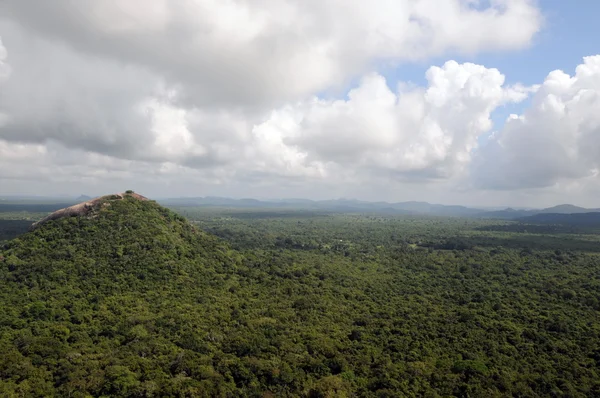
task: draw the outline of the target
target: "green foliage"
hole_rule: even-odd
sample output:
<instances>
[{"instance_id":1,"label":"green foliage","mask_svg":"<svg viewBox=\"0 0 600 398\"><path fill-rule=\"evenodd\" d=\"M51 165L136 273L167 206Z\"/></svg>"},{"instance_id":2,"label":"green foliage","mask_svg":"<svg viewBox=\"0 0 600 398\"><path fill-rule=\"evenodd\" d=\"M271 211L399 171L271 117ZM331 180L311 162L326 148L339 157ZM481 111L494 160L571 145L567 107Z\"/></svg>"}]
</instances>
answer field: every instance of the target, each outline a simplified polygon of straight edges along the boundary
<instances>
[{"instance_id":1,"label":"green foliage","mask_svg":"<svg viewBox=\"0 0 600 398\"><path fill-rule=\"evenodd\" d=\"M195 225L150 201L141 201L127 196L122 200L108 200L89 216L57 219L4 245L0 250L0 397L100 396L133 397L143 396L256 397L541 396L600 396L600 257L583 242L597 245L598 237L592 234L560 237L492 229L493 222L453 219L312 214L260 215L207 212L186 208ZM563 241L563 246L544 250L550 239ZM201 230L212 232L229 242L217 239Z\"/></svg>"}]
</instances>

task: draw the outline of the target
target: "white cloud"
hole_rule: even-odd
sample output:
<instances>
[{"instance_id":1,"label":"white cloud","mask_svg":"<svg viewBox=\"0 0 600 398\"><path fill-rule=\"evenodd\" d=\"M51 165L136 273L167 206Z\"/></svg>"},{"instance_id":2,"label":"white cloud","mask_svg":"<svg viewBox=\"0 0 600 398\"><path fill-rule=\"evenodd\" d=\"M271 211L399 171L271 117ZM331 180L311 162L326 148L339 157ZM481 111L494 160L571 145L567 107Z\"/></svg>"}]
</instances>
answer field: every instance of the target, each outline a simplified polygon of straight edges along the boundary
<instances>
[{"instance_id":1,"label":"white cloud","mask_svg":"<svg viewBox=\"0 0 600 398\"><path fill-rule=\"evenodd\" d=\"M142 185L147 188L157 185L164 186L169 185L171 179L179 182L203 184L217 184L222 176L219 170L197 170L166 161L161 163L150 161L119 159L114 157L66 147L56 143L37 144L25 143L17 143L0 140L0 181L4 180L7 184L3 188L7 189L10 183L24 181L29 187L28 191L37 192L38 186L43 185L62 184L67 187L67 191L72 192L80 188L91 189L97 193L104 193L96 187L120 185L124 190L127 185Z\"/></svg>"},{"instance_id":2,"label":"white cloud","mask_svg":"<svg viewBox=\"0 0 600 398\"><path fill-rule=\"evenodd\" d=\"M410 87L402 85L393 93L382 76L375 74L365 76L359 86L350 91L346 100L326 100L315 98L283 106L263 116L227 110L209 112L200 108L183 108L172 102L173 93L158 89L151 90L154 94L144 98L121 96L127 101L118 103L137 118L114 119L115 124L108 128L114 135L83 134L85 127L77 98L89 98L88 91L101 92L96 86L85 79L70 86L74 93L63 92L64 99L73 109L63 105L62 118L56 121L53 112L34 112L33 119L46 133L38 136L25 129L17 130L21 123L33 123L24 114L3 133L7 140L30 143L30 147L17 146L21 152L31 147L31 157L40 158L40 142L53 147L52 156L45 158L44 168L51 169L48 162L56 161L61 168L51 173L56 176L81 164L78 170L96 167L95 178L112 178L118 169L123 172L138 169L149 174L200 169L214 181L278 179L285 178L300 179L309 185L314 183L339 184L373 180L375 175L384 179L421 181L452 178L461 173L469 163L479 135L491 128L490 114L494 109L508 102L517 102L526 98L528 89L519 86L509 87L504 85L504 76L497 70L473 64L450 61L440 67L432 67L427 71L428 87ZM65 120L83 130L79 135L62 135L61 125ZM106 83L107 98L118 97L118 90ZM99 172L106 167L99 159L111 159L109 173ZM30 106L43 108L46 102L34 102ZM60 166L70 158L72 167ZM116 68L113 77L125 72ZM28 167L33 176L37 168ZM52 98L49 103L53 105L59 101ZM140 131L127 132L140 126ZM103 107L103 112L113 108Z\"/></svg>"},{"instance_id":3,"label":"white cloud","mask_svg":"<svg viewBox=\"0 0 600 398\"><path fill-rule=\"evenodd\" d=\"M492 127L491 112L504 103L521 101L527 97L527 89L518 86L505 88L503 75L497 70L473 64L460 64L450 61L441 67L432 67L427 71L428 87L407 89L395 93L390 90L384 78L376 74L366 76L358 87L349 92L347 100L321 100L317 98L275 111L268 120L257 126L253 131L264 159L277 158L275 170L289 169L318 171L317 175L325 175L327 170L337 167L356 173L383 174L405 179L449 178L463 170L470 160L472 151L477 145L477 137Z\"/></svg>"},{"instance_id":4,"label":"white cloud","mask_svg":"<svg viewBox=\"0 0 600 398\"><path fill-rule=\"evenodd\" d=\"M559 70L550 73L533 98L531 106L521 115L512 115L504 127L479 154L473 168L473 174L476 185L483 188L500 189L513 189L551 186L573 180L595 178L600 170L600 82L600 55L583 58L585 62L577 67L575 75L571 76Z\"/></svg>"},{"instance_id":5,"label":"white cloud","mask_svg":"<svg viewBox=\"0 0 600 398\"><path fill-rule=\"evenodd\" d=\"M8 0L1 3L0 12L23 26L44 36L63 41L80 53L97 55L151 69L180 89L181 100L197 106L275 104L315 93L343 83L371 67L375 61L397 62L443 55L450 51L470 54L482 51L519 49L528 46L541 24L541 15L533 0L494 0L489 7L474 8L471 0L378 0L367 2L360 0L335 0L324 2L320 0L199 0L179 1L157 0L150 2L139 0L63 0L49 3L32 0Z\"/></svg>"}]
</instances>

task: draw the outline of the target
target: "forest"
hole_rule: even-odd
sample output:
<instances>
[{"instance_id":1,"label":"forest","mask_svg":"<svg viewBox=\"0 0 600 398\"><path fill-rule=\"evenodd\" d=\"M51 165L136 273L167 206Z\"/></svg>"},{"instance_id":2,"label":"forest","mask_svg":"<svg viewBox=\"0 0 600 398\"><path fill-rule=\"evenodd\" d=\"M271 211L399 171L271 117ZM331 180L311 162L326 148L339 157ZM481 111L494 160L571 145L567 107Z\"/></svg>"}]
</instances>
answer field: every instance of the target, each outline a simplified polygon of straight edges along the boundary
<instances>
[{"instance_id":1,"label":"forest","mask_svg":"<svg viewBox=\"0 0 600 398\"><path fill-rule=\"evenodd\" d=\"M27 233L30 224L47 213L12 208L0 213L0 397L334 397L600 397L600 232L594 226L551 223L531 223L485 219L344 213L291 209L240 209L189 207L164 208L155 202L128 198L107 201L89 216L57 219Z\"/></svg>"}]
</instances>

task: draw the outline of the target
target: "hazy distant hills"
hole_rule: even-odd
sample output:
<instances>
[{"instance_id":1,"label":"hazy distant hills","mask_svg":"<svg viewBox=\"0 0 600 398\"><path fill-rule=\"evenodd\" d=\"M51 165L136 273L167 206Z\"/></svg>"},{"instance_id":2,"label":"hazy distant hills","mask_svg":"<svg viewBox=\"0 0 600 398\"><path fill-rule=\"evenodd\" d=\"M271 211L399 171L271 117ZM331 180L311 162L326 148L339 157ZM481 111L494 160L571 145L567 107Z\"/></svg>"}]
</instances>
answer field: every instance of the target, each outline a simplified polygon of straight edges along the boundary
<instances>
[{"instance_id":1,"label":"hazy distant hills","mask_svg":"<svg viewBox=\"0 0 600 398\"><path fill-rule=\"evenodd\" d=\"M263 200L248 198L237 199L221 197L209 196L203 197L170 198L157 200L162 205L175 208L182 207L206 207L254 210L266 209L301 210L325 212L368 213L394 215L417 215L484 218L511 220L520 220L524 218L540 214L582 214L600 212L600 208L585 208L569 204L564 204L542 209L520 209L508 208L500 210L493 210L455 205L446 205L436 204L420 201L412 201L392 203L386 202L371 202L352 199L319 200L297 199ZM90 201L91 197L86 195L82 195L69 201L64 198L56 199L39 197L31 198L5 197L0 199L0 212L15 211L49 212L81 202Z\"/></svg>"},{"instance_id":2,"label":"hazy distant hills","mask_svg":"<svg viewBox=\"0 0 600 398\"><path fill-rule=\"evenodd\" d=\"M305 199L290 199L269 201L253 199L236 199L216 197L202 197L200 198L175 198L160 200L163 205L176 207L199 206L214 207L266 209L297 209L342 212L370 212L384 214L428 215L435 216L494 218L499 219L514 220L539 214L580 214L594 212L600 212L600 209L588 209L568 204L564 204L544 209L524 210L510 208L493 211L456 205L444 205L418 201L413 201L393 203L385 202L370 202L351 199L344 199L316 201Z\"/></svg>"},{"instance_id":3,"label":"hazy distant hills","mask_svg":"<svg viewBox=\"0 0 600 398\"><path fill-rule=\"evenodd\" d=\"M494 211L480 212L475 216L483 218L504 219L509 220L521 218L530 216L536 214L540 213L540 210L518 210L511 208L505 208L507 209Z\"/></svg>"},{"instance_id":4,"label":"hazy distant hills","mask_svg":"<svg viewBox=\"0 0 600 398\"><path fill-rule=\"evenodd\" d=\"M600 212L587 212L585 213L574 213L570 214L550 213L539 213L531 216L520 218L518 221L529 224L556 224L576 226L600 226Z\"/></svg>"},{"instance_id":5,"label":"hazy distant hills","mask_svg":"<svg viewBox=\"0 0 600 398\"><path fill-rule=\"evenodd\" d=\"M543 214L549 213L560 214L574 214L581 213L600 212L600 208L590 209L584 208L576 206L569 204L560 205L544 209L537 212Z\"/></svg>"},{"instance_id":6,"label":"hazy distant hills","mask_svg":"<svg viewBox=\"0 0 600 398\"><path fill-rule=\"evenodd\" d=\"M158 201L164 206L180 206L184 207L191 206L223 207L238 208L258 208L271 209L275 208L286 209L298 209L341 212L369 212L389 214L422 214L444 216L473 216L482 212L484 210L458 206L450 206L413 201L397 203L379 202L370 202L351 199L344 199L316 201L304 199L299 199L264 201L253 199L235 199L215 197L205 197L201 198L172 198Z\"/></svg>"},{"instance_id":7,"label":"hazy distant hills","mask_svg":"<svg viewBox=\"0 0 600 398\"><path fill-rule=\"evenodd\" d=\"M594 208L589 209L568 204L563 204L548 208L532 210L517 210L510 208L503 210L479 213L478 216L484 218L492 218L514 220L529 217L540 214L583 214L596 212L600 212L600 209Z\"/></svg>"},{"instance_id":8,"label":"hazy distant hills","mask_svg":"<svg viewBox=\"0 0 600 398\"><path fill-rule=\"evenodd\" d=\"M88 201L92 199L94 199L93 198L87 195L81 194L83 195L81 195L75 199L78 202L83 202Z\"/></svg>"}]
</instances>

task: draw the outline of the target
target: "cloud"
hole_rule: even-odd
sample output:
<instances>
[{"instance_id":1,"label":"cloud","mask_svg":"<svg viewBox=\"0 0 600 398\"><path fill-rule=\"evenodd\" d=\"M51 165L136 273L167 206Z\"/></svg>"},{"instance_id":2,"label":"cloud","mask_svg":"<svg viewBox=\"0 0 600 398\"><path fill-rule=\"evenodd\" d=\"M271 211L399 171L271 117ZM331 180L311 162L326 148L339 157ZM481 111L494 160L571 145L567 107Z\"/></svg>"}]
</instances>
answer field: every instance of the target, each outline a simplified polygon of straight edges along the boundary
<instances>
[{"instance_id":1,"label":"cloud","mask_svg":"<svg viewBox=\"0 0 600 398\"><path fill-rule=\"evenodd\" d=\"M40 4L35 13L23 2L7 1L0 6L6 16L0 20L0 31L12 51L12 75L4 81L0 94L0 108L5 115L0 138L14 143L52 144L124 160L157 163L171 163L190 168L217 169L225 175L325 178L332 175L354 176L357 166L426 178L450 176L456 165L465 162L477 133L489 123L489 111L503 102L502 75L479 66L450 64L430 70L432 86L425 93L419 88L403 94L392 92L378 74L367 75L360 86L350 92L348 101L319 100L314 91L327 88L349 78L377 59L404 60L439 54L455 48L467 52L490 48L516 48L526 45L539 27L539 11L528 1L503 1L479 10L457 1L446 3L447 18L440 20L428 0L391 2L385 10L358 2L323 6L321 2L260 2L251 7L245 2L154 2L150 7L134 2L61 2L50 8ZM452 130L467 120L441 120L452 99L439 97L453 93L465 97L483 97L480 110L472 99L462 117L480 117L484 127L466 127L465 133ZM517 40L498 26L518 20L527 24ZM482 27L481 35L462 32L463 26ZM456 87L444 87L451 80Z\"/></svg>"},{"instance_id":2,"label":"cloud","mask_svg":"<svg viewBox=\"0 0 600 398\"><path fill-rule=\"evenodd\" d=\"M1 37L0 38L0 82L7 79L9 76L11 71L10 66L6 63L7 55L7 51L5 47L3 45Z\"/></svg>"},{"instance_id":3,"label":"cloud","mask_svg":"<svg viewBox=\"0 0 600 398\"><path fill-rule=\"evenodd\" d=\"M471 159L471 152L476 148L478 136L492 128L491 112L499 106L509 102L519 102L526 98L529 90L520 86L504 87L505 78L498 70L468 63L462 65L450 60L441 67L431 67L426 74L429 83L427 87L400 88L398 92L391 91L383 77L376 74L365 76L359 86L350 91L346 100L322 100L317 98L275 110L269 119L256 127L253 132L263 159L274 159L276 163L270 167L275 170L302 171L315 175L327 175L329 170L342 169L356 173L382 174L401 179L419 179L449 178L464 169Z\"/></svg>"},{"instance_id":4,"label":"cloud","mask_svg":"<svg viewBox=\"0 0 600 398\"><path fill-rule=\"evenodd\" d=\"M0 24L0 30L15 49L27 49L27 51L14 51L11 57L11 74L0 85L0 111L4 116L0 129L0 139L14 142L35 144L58 143L67 148L111 156L119 159L157 162L204 163L208 166L214 163L223 162L229 138L235 140L241 123L235 111L179 107L174 104L175 89L169 88L162 77L142 67L125 64L109 59L83 56L64 44L32 36L13 24Z\"/></svg>"},{"instance_id":5,"label":"cloud","mask_svg":"<svg viewBox=\"0 0 600 398\"><path fill-rule=\"evenodd\" d=\"M50 185L56 184L68 187L66 191L75 191L81 186L99 193L97 186L121 186L124 190L127 185L142 185L149 189L157 184L163 187L170 185L171 179L179 182L199 184L212 184L219 183L222 176L218 169L208 170L196 170L170 162L154 162L120 159L110 156L67 148L57 143L36 144L26 143L17 143L0 140L0 180L6 181L6 187L17 182L25 182L33 192L37 192L38 187L43 184Z\"/></svg>"},{"instance_id":6,"label":"cloud","mask_svg":"<svg viewBox=\"0 0 600 398\"><path fill-rule=\"evenodd\" d=\"M214 180L265 180L295 179L311 185L316 182L342 184L378 178L411 181L423 181L452 178L465 170L477 145L477 137L491 129L491 112L505 103L521 101L527 97L529 89L519 86L504 86L505 77L497 70L469 63L461 64L450 61L439 67L432 67L426 72L427 87L412 87L402 83L395 92L391 90L383 77L375 73L368 75L342 100L325 100L317 97L282 106L264 115L240 112L234 110L208 111L198 108L181 108L170 101L171 95L156 88L148 91L154 94L143 97L133 95L140 92L129 88L128 77L139 76L139 71L114 67L113 81L73 80L61 97L30 100L30 108L36 112L19 114L20 107L6 101L13 121L0 132L6 146L15 141L15 153L29 153L32 157L45 159L44 168L51 169L50 162L64 163L69 158L73 167L62 167L52 175L61 175L62 170L70 170L78 164L105 169L111 173L94 173L96 177L112 178L114 171L138 169L149 174L175 170L184 173L197 168ZM99 126L86 126L85 121L91 121L82 105L113 113L110 126L101 112L96 123L107 131L94 130ZM29 88L19 75L20 68L15 68L14 90ZM63 76L45 63L45 78L55 80ZM40 151L40 143L52 147L52 157ZM109 167L96 161L100 159L113 159ZM18 129L21 125L38 125L34 130ZM60 117L56 118L56 104L61 103ZM67 53L53 52L71 61ZM31 152L27 152L23 143L31 143ZM89 95L106 91L105 97ZM89 67L89 73L94 74L93 65L82 65ZM36 168L27 168L34 176ZM121 110L127 117L119 118Z\"/></svg>"},{"instance_id":7,"label":"cloud","mask_svg":"<svg viewBox=\"0 0 600 398\"><path fill-rule=\"evenodd\" d=\"M148 1L116 0L64 0L48 3L31 0L8 0L0 3L0 13L38 35L61 41L79 53L96 56L149 69L178 89L180 102L202 107L276 105L341 85L372 67L375 62L399 62L443 55L451 51L466 54L488 51L521 49L528 46L541 25L542 17L533 0L494 0L487 6L473 0L377 0L367 3L361 0L335 0L324 2L320 0L228 0Z\"/></svg>"},{"instance_id":8,"label":"cloud","mask_svg":"<svg viewBox=\"0 0 600 398\"><path fill-rule=\"evenodd\" d=\"M136 181L193 186L194 182L243 190L263 186L309 193L311 188L335 191L336 187L377 185L386 189L419 182L449 189L461 182L461 188L503 190L578 186L598 183L600 130L597 112L600 94L599 56L586 58L572 77L560 71L552 72L539 87L508 86L501 71L480 65L450 61L428 69L423 87L404 83L392 88L379 71L408 62L521 49L528 47L544 22L535 0L376 0L370 3L357 0L282 0L249 0L121 1L61 0L50 3L27 0L7 0L0 3L0 179L18 181L90 182L99 186L114 181ZM531 105L520 115L514 116L480 148L481 137L491 132L493 112L506 104L521 102L532 94ZM329 98L322 93L348 92L343 98Z\"/></svg>"},{"instance_id":9,"label":"cloud","mask_svg":"<svg viewBox=\"0 0 600 398\"><path fill-rule=\"evenodd\" d=\"M144 144L149 125L148 119L135 110L136 103L146 96L153 95L159 80L154 76L138 68L123 65L116 62L79 56L64 45L36 38L26 34L12 24L0 24L0 29L11 54L11 75L0 87L0 108L9 118L0 131L0 138L12 141L39 143L57 141L68 147L125 157L137 151L144 151Z\"/></svg>"},{"instance_id":10,"label":"cloud","mask_svg":"<svg viewBox=\"0 0 600 398\"><path fill-rule=\"evenodd\" d=\"M531 106L521 115L512 115L502 130L496 134L488 145L480 151L473 165L473 180L477 187L491 189L517 189L537 187L547 187L573 180L592 178L596 180L600 170L600 96L600 55L585 57L584 62L576 68L575 76L570 76L559 69L550 73L533 98Z\"/></svg>"}]
</instances>

